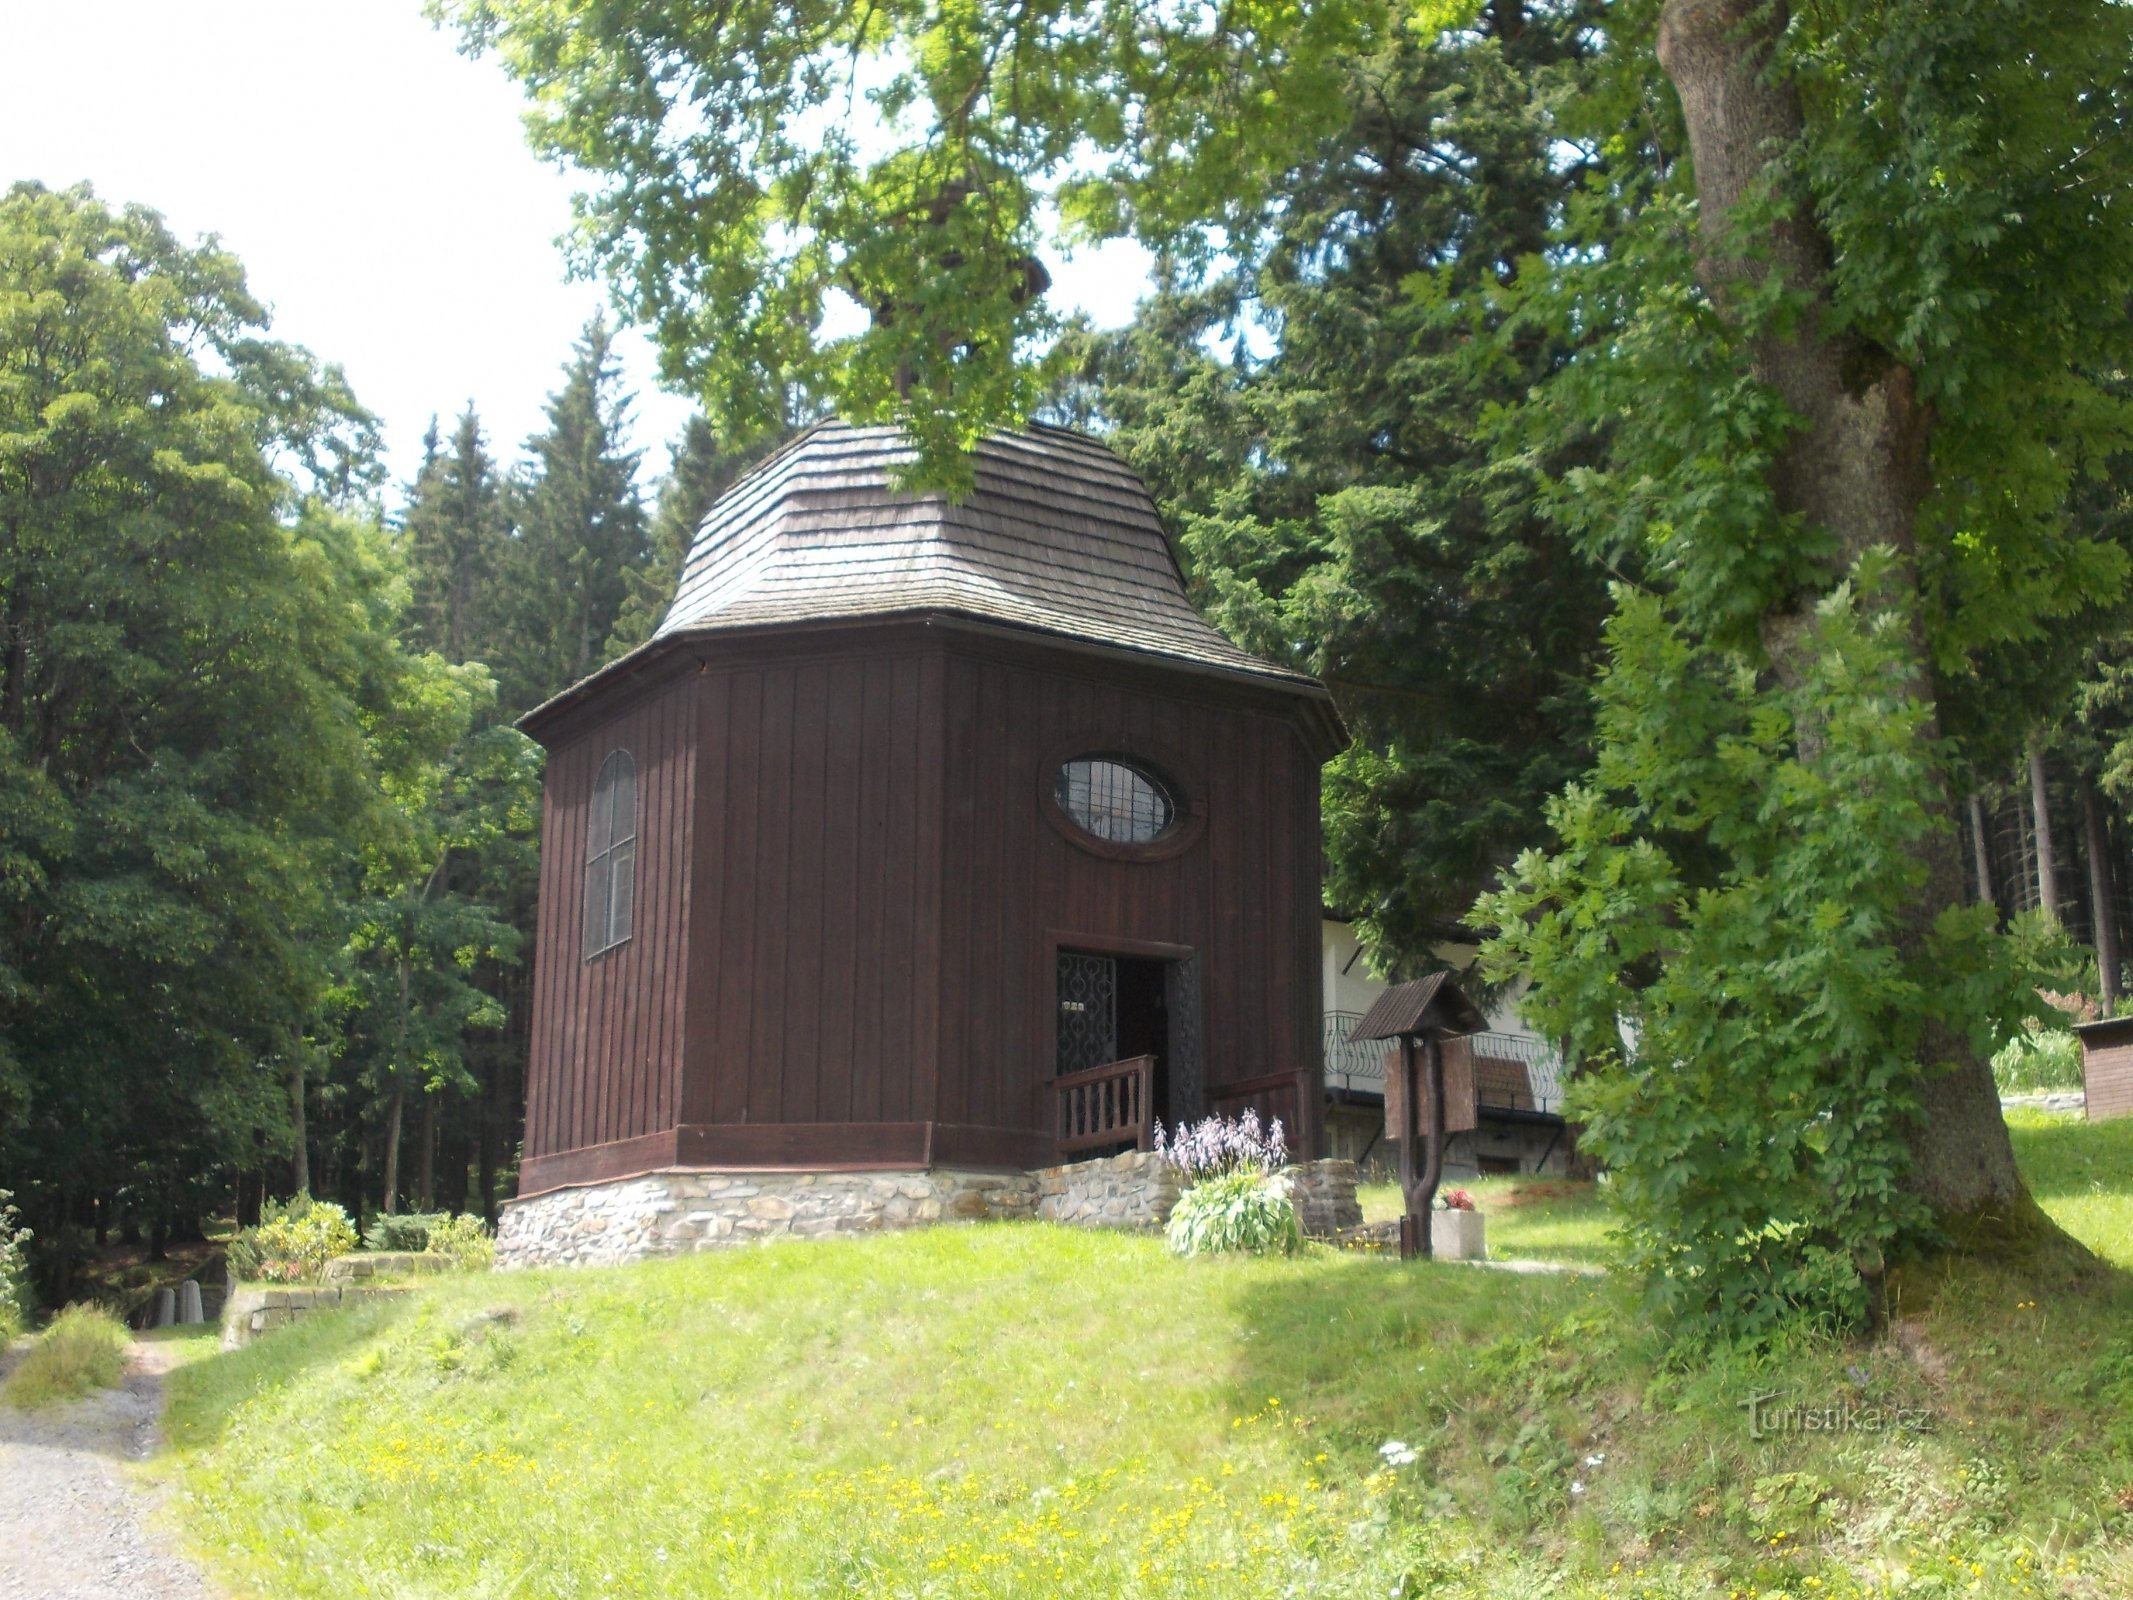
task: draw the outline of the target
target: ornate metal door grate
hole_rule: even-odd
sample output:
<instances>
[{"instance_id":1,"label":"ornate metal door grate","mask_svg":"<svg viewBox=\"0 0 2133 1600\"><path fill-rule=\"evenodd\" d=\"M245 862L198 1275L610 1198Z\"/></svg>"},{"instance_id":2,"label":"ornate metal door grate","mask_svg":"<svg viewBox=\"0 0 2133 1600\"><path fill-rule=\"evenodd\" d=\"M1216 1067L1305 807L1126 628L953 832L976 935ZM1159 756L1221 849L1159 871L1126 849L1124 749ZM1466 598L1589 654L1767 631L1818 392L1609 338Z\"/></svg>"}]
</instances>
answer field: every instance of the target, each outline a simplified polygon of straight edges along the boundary
<instances>
[{"instance_id":1,"label":"ornate metal door grate","mask_svg":"<svg viewBox=\"0 0 2133 1600\"><path fill-rule=\"evenodd\" d=\"M1057 1073L1063 1075L1112 1062L1117 1056L1117 1017L1118 973L1116 961L1109 957L1061 951L1057 959Z\"/></svg>"}]
</instances>

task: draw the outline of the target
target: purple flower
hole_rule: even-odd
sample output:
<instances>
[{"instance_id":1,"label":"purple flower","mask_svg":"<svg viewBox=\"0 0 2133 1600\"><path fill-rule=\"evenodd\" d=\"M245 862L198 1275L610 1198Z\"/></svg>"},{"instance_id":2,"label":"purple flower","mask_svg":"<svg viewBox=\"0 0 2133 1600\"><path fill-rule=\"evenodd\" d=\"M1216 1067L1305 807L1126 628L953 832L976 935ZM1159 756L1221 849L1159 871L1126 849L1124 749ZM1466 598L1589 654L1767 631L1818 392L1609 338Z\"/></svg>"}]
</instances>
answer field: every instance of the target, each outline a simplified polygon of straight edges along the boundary
<instances>
[{"instance_id":1,"label":"purple flower","mask_svg":"<svg viewBox=\"0 0 2133 1600\"><path fill-rule=\"evenodd\" d=\"M1169 1131L1158 1120L1154 1134L1154 1149L1188 1184L1244 1170L1273 1174L1288 1163L1284 1129L1278 1118L1264 1131L1255 1111L1248 1109L1235 1120L1215 1116Z\"/></svg>"}]
</instances>

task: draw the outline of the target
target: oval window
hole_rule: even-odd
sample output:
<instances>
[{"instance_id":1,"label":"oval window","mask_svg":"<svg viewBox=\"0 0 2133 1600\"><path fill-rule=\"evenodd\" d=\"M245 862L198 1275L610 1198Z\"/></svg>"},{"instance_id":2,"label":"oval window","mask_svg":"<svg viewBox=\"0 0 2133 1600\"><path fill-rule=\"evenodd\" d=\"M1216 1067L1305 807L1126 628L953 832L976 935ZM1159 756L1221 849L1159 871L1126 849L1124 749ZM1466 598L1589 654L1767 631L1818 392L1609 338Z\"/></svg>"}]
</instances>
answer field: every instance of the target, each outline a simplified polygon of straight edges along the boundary
<instances>
[{"instance_id":1,"label":"oval window","mask_svg":"<svg viewBox=\"0 0 2133 1600\"><path fill-rule=\"evenodd\" d=\"M1086 756L1064 762L1057 772L1054 793L1058 805L1075 824L1097 838L1119 844L1148 844L1168 833L1177 817L1176 803L1161 782L1145 770L1113 758Z\"/></svg>"}]
</instances>

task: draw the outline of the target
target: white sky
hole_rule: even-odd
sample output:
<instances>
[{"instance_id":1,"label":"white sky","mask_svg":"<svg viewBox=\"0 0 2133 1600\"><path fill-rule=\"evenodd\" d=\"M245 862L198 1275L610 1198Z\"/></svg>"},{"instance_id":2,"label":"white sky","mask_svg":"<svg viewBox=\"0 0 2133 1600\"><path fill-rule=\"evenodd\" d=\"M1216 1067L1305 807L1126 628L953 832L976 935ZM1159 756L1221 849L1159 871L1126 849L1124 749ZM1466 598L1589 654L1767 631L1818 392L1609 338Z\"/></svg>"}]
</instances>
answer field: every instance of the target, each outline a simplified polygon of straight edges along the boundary
<instances>
[{"instance_id":1,"label":"white sky","mask_svg":"<svg viewBox=\"0 0 2133 1600\"><path fill-rule=\"evenodd\" d=\"M498 457L516 460L578 332L604 296L597 284L567 282L555 240L569 225L570 178L536 160L522 140L519 91L492 62L467 60L421 17L421 0L0 0L0 184L30 177L58 188L87 179L107 202L142 202L163 213L182 238L216 232L244 263L253 292L275 310L274 333L345 367L358 396L384 419L394 476L411 476L429 416L451 417L473 398ZM1122 324L1146 283L1145 258L1132 245L1112 245L1066 260L1049 251L1055 307L1086 310L1102 326ZM686 402L653 389L655 365L645 341L626 333L622 345L649 480L690 410Z\"/></svg>"}]
</instances>

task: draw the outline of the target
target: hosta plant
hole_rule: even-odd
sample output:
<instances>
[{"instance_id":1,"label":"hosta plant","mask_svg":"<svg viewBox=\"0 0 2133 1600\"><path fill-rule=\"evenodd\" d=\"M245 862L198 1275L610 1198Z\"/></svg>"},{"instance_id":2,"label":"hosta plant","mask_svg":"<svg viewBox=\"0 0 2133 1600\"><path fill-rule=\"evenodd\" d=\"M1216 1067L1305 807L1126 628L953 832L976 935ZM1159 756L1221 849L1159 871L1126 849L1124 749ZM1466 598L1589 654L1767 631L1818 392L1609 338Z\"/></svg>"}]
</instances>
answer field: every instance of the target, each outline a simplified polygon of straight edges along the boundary
<instances>
[{"instance_id":1,"label":"hosta plant","mask_svg":"<svg viewBox=\"0 0 2133 1600\"><path fill-rule=\"evenodd\" d=\"M1179 1256L1218 1253L1291 1254L1302 1244L1302 1229L1286 1176L1251 1168L1243 1168L1199 1182L1184 1191L1171 1216L1166 1235L1169 1248Z\"/></svg>"},{"instance_id":2,"label":"hosta plant","mask_svg":"<svg viewBox=\"0 0 2133 1600\"><path fill-rule=\"evenodd\" d=\"M1154 1150L1189 1184L1242 1171L1265 1175L1279 1172L1288 1162L1283 1124L1277 1117L1264 1132L1256 1112L1248 1109L1235 1120L1212 1115L1195 1124L1183 1124L1168 1132L1159 1120L1154 1128Z\"/></svg>"}]
</instances>

